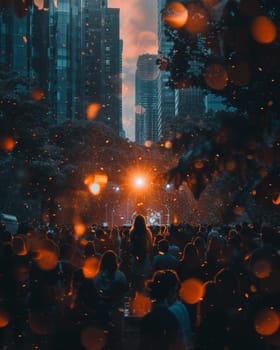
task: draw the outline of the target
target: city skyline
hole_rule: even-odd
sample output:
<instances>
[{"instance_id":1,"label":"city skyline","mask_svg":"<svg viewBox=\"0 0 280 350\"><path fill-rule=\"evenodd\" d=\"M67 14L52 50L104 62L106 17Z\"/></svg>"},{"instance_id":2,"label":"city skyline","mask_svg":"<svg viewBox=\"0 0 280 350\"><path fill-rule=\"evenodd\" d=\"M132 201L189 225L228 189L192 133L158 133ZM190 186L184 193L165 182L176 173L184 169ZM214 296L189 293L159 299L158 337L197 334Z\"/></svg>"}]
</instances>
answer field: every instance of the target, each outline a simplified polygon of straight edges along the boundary
<instances>
[{"instance_id":1,"label":"city skyline","mask_svg":"<svg viewBox=\"0 0 280 350\"><path fill-rule=\"evenodd\" d=\"M125 2L122 0L109 0L109 6L112 7L120 8L120 38L124 41L123 56L123 126L126 132L126 137L134 141L135 139L135 78L137 58L144 53L155 54L158 52L157 21L157 0L130 0L129 2Z\"/></svg>"}]
</instances>

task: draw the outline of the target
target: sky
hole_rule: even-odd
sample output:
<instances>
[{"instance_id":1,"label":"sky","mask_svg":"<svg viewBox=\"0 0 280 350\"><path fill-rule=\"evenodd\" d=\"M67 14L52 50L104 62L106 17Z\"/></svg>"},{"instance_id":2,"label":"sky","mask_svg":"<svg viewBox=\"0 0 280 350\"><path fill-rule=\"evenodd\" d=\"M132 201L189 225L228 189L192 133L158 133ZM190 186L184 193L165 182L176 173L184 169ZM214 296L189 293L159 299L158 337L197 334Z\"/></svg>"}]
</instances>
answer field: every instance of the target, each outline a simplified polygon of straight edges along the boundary
<instances>
[{"instance_id":1,"label":"sky","mask_svg":"<svg viewBox=\"0 0 280 350\"><path fill-rule=\"evenodd\" d=\"M158 49L157 42L157 0L108 0L109 7L116 8L120 8L120 36L123 41L123 102L123 126L126 133L126 137L133 141L135 140L135 76L137 60L138 56L146 53L153 54L157 53Z\"/></svg>"}]
</instances>

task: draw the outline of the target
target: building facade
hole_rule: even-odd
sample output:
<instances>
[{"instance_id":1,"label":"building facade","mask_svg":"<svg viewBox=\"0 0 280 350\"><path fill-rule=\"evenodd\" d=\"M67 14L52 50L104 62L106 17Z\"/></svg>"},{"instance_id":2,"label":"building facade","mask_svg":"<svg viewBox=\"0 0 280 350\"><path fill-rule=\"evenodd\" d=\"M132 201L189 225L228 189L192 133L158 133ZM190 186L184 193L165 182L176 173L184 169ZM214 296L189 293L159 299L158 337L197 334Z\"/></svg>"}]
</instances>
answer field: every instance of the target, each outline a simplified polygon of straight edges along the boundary
<instances>
[{"instance_id":1,"label":"building facade","mask_svg":"<svg viewBox=\"0 0 280 350\"><path fill-rule=\"evenodd\" d=\"M100 108L97 119L114 129L119 135L123 135L122 118L122 83L121 79L122 67L122 42L119 36L119 9L108 8L107 1L102 0L61 0L57 5L54 1L45 0L42 8L34 6L23 19L18 19L10 9L2 9L0 13L0 47L1 55L0 62L34 82L35 81L44 94L49 107L49 114L52 119L59 123L69 119L85 119L87 108L92 103L98 104Z\"/></svg>"},{"instance_id":2,"label":"building facade","mask_svg":"<svg viewBox=\"0 0 280 350\"><path fill-rule=\"evenodd\" d=\"M160 123L161 123L159 112L158 114L159 108L160 80L159 71L156 62L159 56L155 55L145 54L138 57L136 75L135 81L136 85L136 97L135 95L136 110L135 119L136 117L135 128L135 134L136 142L140 144L145 144L146 141L150 141L155 142L159 141L161 129Z\"/></svg>"}]
</instances>

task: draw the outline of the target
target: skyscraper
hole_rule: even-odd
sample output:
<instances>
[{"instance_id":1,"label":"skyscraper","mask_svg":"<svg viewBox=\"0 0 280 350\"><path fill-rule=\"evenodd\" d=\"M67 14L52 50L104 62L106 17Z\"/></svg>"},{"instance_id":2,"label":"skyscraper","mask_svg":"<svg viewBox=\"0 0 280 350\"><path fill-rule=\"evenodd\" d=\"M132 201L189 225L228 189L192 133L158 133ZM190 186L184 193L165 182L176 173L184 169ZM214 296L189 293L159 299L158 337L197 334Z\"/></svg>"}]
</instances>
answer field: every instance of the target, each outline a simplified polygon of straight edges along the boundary
<instances>
[{"instance_id":1,"label":"skyscraper","mask_svg":"<svg viewBox=\"0 0 280 350\"><path fill-rule=\"evenodd\" d=\"M136 76L136 94L135 98L136 108L136 119L135 128L136 143L143 144L147 141L157 142L160 138L161 124L160 116L158 112L159 108L159 97L160 87L159 70L156 64L157 55L144 54L138 57Z\"/></svg>"},{"instance_id":2,"label":"skyscraper","mask_svg":"<svg viewBox=\"0 0 280 350\"><path fill-rule=\"evenodd\" d=\"M160 101L160 111L163 127L163 134L166 130L165 129L169 121L176 116L185 117L200 118L205 111L205 99L201 89L191 87L185 88L184 87L175 89L168 86L169 72L161 71L160 75L161 85L160 94L161 92ZM158 0L158 33L159 51L163 58L168 58L168 56L173 47L173 43L167 40L167 37L165 33L165 25L162 19L162 11L170 0Z\"/></svg>"},{"instance_id":3,"label":"skyscraper","mask_svg":"<svg viewBox=\"0 0 280 350\"><path fill-rule=\"evenodd\" d=\"M172 89L168 85L169 73L165 71L160 71L160 103L159 112L162 123L163 130L164 130L168 121L178 114L178 105L176 101L178 101L178 90ZM167 38L165 34L165 28L164 24L162 20L162 11L169 0L158 0L158 34L159 54L163 57L167 57L173 45L172 42L167 41Z\"/></svg>"},{"instance_id":4,"label":"skyscraper","mask_svg":"<svg viewBox=\"0 0 280 350\"><path fill-rule=\"evenodd\" d=\"M107 0L74 0L70 2L66 0L59 1L58 6L54 1L45 0L44 7L39 9L35 6L31 9L26 17L19 20L10 10L6 9L0 12L1 20L5 19L0 25L1 34L0 39L1 60L12 69L28 76L32 75L36 77L39 87L43 90L49 106L49 115L58 122L73 118L81 119L85 118L88 105L96 103L99 107L98 119L114 129L118 134L123 135L122 118L122 84L121 80L122 44L119 35L119 9L108 8Z\"/></svg>"}]
</instances>

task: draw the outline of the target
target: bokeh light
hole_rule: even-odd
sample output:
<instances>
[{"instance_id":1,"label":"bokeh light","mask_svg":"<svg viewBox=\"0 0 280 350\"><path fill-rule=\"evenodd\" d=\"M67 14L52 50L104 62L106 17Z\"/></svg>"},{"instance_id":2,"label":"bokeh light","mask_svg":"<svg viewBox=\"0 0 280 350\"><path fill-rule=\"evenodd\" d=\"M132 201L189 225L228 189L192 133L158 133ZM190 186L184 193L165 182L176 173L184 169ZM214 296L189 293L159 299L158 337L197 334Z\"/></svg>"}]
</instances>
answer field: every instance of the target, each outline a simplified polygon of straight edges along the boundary
<instances>
[{"instance_id":1,"label":"bokeh light","mask_svg":"<svg viewBox=\"0 0 280 350\"><path fill-rule=\"evenodd\" d=\"M130 310L133 315L139 317L144 317L151 309L151 304L152 306L151 299L145 295L138 292L136 292L135 298L132 300L131 305L131 310Z\"/></svg>"},{"instance_id":2,"label":"bokeh light","mask_svg":"<svg viewBox=\"0 0 280 350\"><path fill-rule=\"evenodd\" d=\"M274 199L273 197L272 203L276 205L280 205L280 193L278 193Z\"/></svg>"},{"instance_id":3,"label":"bokeh light","mask_svg":"<svg viewBox=\"0 0 280 350\"><path fill-rule=\"evenodd\" d=\"M32 92L32 99L35 101L40 101L44 99L45 97L43 90L42 90L38 88L36 90L35 88Z\"/></svg>"},{"instance_id":4,"label":"bokeh light","mask_svg":"<svg viewBox=\"0 0 280 350\"><path fill-rule=\"evenodd\" d=\"M84 277L88 279L93 278L96 276L99 270L99 260L95 257L88 257L84 262L82 269Z\"/></svg>"},{"instance_id":5,"label":"bokeh light","mask_svg":"<svg viewBox=\"0 0 280 350\"><path fill-rule=\"evenodd\" d=\"M0 144L0 148L5 151L12 151L14 148L16 144L15 139L9 136L7 136L2 138L1 137Z\"/></svg>"},{"instance_id":6,"label":"bokeh light","mask_svg":"<svg viewBox=\"0 0 280 350\"><path fill-rule=\"evenodd\" d=\"M277 34L277 30L275 25L272 20L265 16L258 16L253 20L251 28L251 32L254 39L258 42L262 44L268 44L273 42L276 38Z\"/></svg>"},{"instance_id":7,"label":"bokeh light","mask_svg":"<svg viewBox=\"0 0 280 350\"><path fill-rule=\"evenodd\" d=\"M172 2L167 4L163 12L162 19L163 22L167 25L175 29L180 28L184 26L188 19L188 11L187 9L182 3L178 2Z\"/></svg>"},{"instance_id":8,"label":"bokeh light","mask_svg":"<svg viewBox=\"0 0 280 350\"><path fill-rule=\"evenodd\" d=\"M92 120L96 118L97 117L99 112L101 108L101 105L98 103L93 103L89 104L86 110L86 116L88 120Z\"/></svg>"},{"instance_id":9,"label":"bokeh light","mask_svg":"<svg viewBox=\"0 0 280 350\"><path fill-rule=\"evenodd\" d=\"M227 86L228 78L228 74L224 67L220 64L210 64L207 68L204 74L204 78L207 85L211 88L215 90L222 90Z\"/></svg>"},{"instance_id":10,"label":"bokeh light","mask_svg":"<svg viewBox=\"0 0 280 350\"><path fill-rule=\"evenodd\" d=\"M260 311L259 311L256 316L254 322L255 329L257 333L263 336L268 336L273 334L277 332L280 326L280 321L279 316L275 310L273 309L264 309Z\"/></svg>"},{"instance_id":11,"label":"bokeh light","mask_svg":"<svg viewBox=\"0 0 280 350\"><path fill-rule=\"evenodd\" d=\"M0 309L0 328L2 328L6 327L9 323L10 319L9 321L9 317L7 313L7 312L2 309Z\"/></svg>"},{"instance_id":12,"label":"bokeh light","mask_svg":"<svg viewBox=\"0 0 280 350\"><path fill-rule=\"evenodd\" d=\"M206 10L199 6L193 3L189 3L187 7L188 11L188 19L184 27L188 32L193 34L202 33L208 30L208 16Z\"/></svg>"},{"instance_id":13,"label":"bokeh light","mask_svg":"<svg viewBox=\"0 0 280 350\"><path fill-rule=\"evenodd\" d=\"M101 189L100 185L96 183L93 183L89 185L89 189L92 194L94 195L98 195L100 193Z\"/></svg>"},{"instance_id":14,"label":"bokeh light","mask_svg":"<svg viewBox=\"0 0 280 350\"><path fill-rule=\"evenodd\" d=\"M104 349L107 343L107 337L103 329L92 327L91 326L84 328L81 332L81 342L85 349L88 350L99 350Z\"/></svg>"},{"instance_id":15,"label":"bokeh light","mask_svg":"<svg viewBox=\"0 0 280 350\"><path fill-rule=\"evenodd\" d=\"M255 261L252 267L252 270L256 277L260 279L266 278L270 276L272 272L272 268L270 262L266 260L262 259Z\"/></svg>"},{"instance_id":16,"label":"bokeh light","mask_svg":"<svg viewBox=\"0 0 280 350\"><path fill-rule=\"evenodd\" d=\"M80 237L84 235L86 231L86 227L83 223L79 222L75 222L74 224L74 228L75 234L77 237Z\"/></svg>"},{"instance_id":17,"label":"bokeh light","mask_svg":"<svg viewBox=\"0 0 280 350\"><path fill-rule=\"evenodd\" d=\"M179 293L180 296L183 301L189 304L195 304L201 301L204 295L205 290L204 285L200 280L193 278L192 278L182 282L181 287Z\"/></svg>"},{"instance_id":18,"label":"bokeh light","mask_svg":"<svg viewBox=\"0 0 280 350\"><path fill-rule=\"evenodd\" d=\"M38 245L36 252L37 254L35 259L36 259L39 268L43 270L48 271L53 269L57 266L58 262L58 248L54 242L50 240L46 239L42 241L37 243Z\"/></svg>"},{"instance_id":19,"label":"bokeh light","mask_svg":"<svg viewBox=\"0 0 280 350\"><path fill-rule=\"evenodd\" d=\"M139 188L144 188L146 183L146 182L145 178L141 176L136 176L138 177L135 177L133 182L135 187L141 189Z\"/></svg>"}]
</instances>

